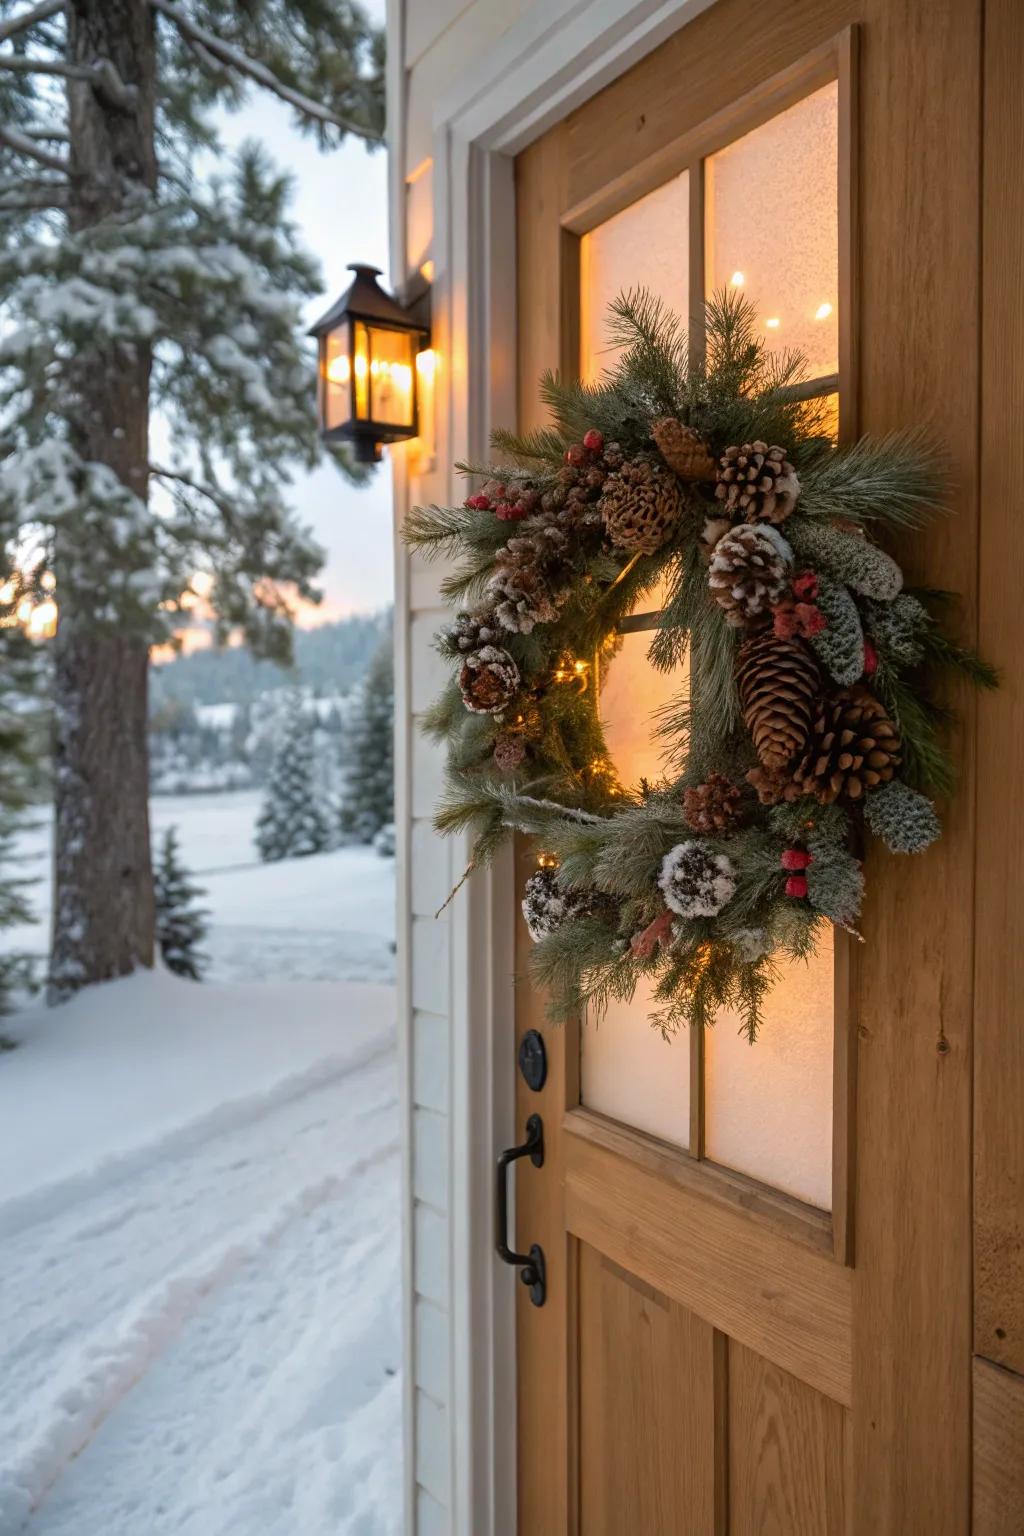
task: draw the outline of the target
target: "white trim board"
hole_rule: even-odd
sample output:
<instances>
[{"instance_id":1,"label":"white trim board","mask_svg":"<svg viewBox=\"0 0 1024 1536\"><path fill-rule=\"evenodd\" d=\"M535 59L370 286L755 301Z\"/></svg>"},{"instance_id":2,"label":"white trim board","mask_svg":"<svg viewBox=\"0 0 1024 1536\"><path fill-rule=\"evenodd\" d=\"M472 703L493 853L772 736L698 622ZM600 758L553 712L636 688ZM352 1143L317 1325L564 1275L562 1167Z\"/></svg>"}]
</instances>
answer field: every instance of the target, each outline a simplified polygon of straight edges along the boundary
<instances>
[{"instance_id":1,"label":"white trim board","mask_svg":"<svg viewBox=\"0 0 1024 1536\"><path fill-rule=\"evenodd\" d=\"M434 340L446 361L444 403L438 402L438 462L485 457L491 423L513 420L516 405L515 228L514 155L703 11L713 0L541 0L467 71L467 78L439 100L434 117ZM493 1255L493 1167L497 1152L514 1139L513 877L509 852L477 874L448 910L451 936L449 1184L450 1362L450 1536L516 1536L515 1278ZM405 250L404 188L400 173L392 181L393 253ZM406 1440L407 1511L414 1508L415 1465ZM405 75L392 83L398 115L404 113ZM408 612L399 608L401 645L408 647ZM408 823L411 785L399 784ZM399 576L398 602L408 602L408 582ZM410 760L407 747L400 755L404 781ZM456 476L450 471L448 494L457 495ZM399 931L408 935L407 905ZM409 737L408 710L399 728Z\"/></svg>"}]
</instances>

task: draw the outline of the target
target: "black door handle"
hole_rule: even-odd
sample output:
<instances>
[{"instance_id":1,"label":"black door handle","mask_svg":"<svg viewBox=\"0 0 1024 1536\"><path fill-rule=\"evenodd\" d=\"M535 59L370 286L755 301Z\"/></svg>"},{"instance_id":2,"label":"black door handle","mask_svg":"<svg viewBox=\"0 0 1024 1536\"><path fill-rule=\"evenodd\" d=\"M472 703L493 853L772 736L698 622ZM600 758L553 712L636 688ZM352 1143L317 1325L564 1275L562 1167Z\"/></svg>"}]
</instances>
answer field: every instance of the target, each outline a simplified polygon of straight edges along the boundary
<instances>
[{"instance_id":1,"label":"black door handle","mask_svg":"<svg viewBox=\"0 0 1024 1536\"><path fill-rule=\"evenodd\" d=\"M539 1245L533 1244L527 1254L521 1254L510 1248L508 1240L508 1168L512 1162L528 1156L535 1167L542 1167L544 1159L543 1124L540 1116L534 1113L526 1122L526 1140L521 1144L505 1150L498 1156L496 1170L496 1249L499 1257L506 1263L520 1268L520 1279L529 1288L531 1300L535 1306L543 1306L546 1295L546 1271L543 1251Z\"/></svg>"}]
</instances>

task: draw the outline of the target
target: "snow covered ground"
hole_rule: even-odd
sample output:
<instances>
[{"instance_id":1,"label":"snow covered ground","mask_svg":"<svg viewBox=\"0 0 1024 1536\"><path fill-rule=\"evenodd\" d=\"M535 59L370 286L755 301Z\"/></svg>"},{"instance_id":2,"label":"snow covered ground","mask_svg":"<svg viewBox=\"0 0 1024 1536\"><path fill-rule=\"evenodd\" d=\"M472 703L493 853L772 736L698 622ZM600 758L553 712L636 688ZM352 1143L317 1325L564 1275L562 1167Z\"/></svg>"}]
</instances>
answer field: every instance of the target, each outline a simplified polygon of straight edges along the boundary
<instances>
[{"instance_id":1,"label":"snow covered ground","mask_svg":"<svg viewBox=\"0 0 1024 1536\"><path fill-rule=\"evenodd\" d=\"M208 979L393 980L394 864L369 848L355 847L267 866L258 864L252 836L261 796L256 790L222 794L155 797L150 804L154 843L169 825L178 828L183 862L207 892L202 901L211 913L211 930L204 947L211 960ZM42 956L47 951L52 827L48 816L43 816L19 838L20 875L37 881L28 895L37 917L36 925L11 930L3 936L7 947L29 949Z\"/></svg>"},{"instance_id":2,"label":"snow covered ground","mask_svg":"<svg viewBox=\"0 0 1024 1536\"><path fill-rule=\"evenodd\" d=\"M382 1536L396 1536L401 1524L398 1169L393 987L348 977L390 977L393 863L358 849L246 870L255 797L232 796L154 804L155 822L177 821L186 859L207 887L217 979L196 986L159 971L88 990L59 1010L32 1009L2 1024L17 1044L0 1062L0 1536Z\"/></svg>"}]
</instances>

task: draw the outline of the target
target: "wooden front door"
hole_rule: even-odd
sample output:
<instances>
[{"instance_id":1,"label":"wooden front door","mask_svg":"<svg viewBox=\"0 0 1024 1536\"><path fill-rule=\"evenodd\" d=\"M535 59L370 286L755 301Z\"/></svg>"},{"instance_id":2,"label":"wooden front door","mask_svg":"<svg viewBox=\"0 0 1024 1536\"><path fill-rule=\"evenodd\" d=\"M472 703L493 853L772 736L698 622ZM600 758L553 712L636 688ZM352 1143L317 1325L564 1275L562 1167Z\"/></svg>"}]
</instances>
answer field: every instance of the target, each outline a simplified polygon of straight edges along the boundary
<instances>
[{"instance_id":1,"label":"wooden front door","mask_svg":"<svg viewBox=\"0 0 1024 1536\"><path fill-rule=\"evenodd\" d=\"M519 980L516 1033L542 1032L550 1069L539 1093L517 1072L517 1130L539 1112L546 1136L543 1168L519 1163L516 1206L518 1247L539 1243L547 1256L547 1302L538 1309L518 1286L518 1529L522 1536L917 1536L967 1532L970 1523L972 910L969 899L936 907L936 893L969 887L974 850L969 792L947 811L945 840L920 860L870 858L863 946L838 935L834 958L781 984L762 1042L749 1049L726 1018L707 1036L662 1041L649 1031L642 1000L608 1021L547 1022L543 999ZM845 436L927 420L949 449L958 485L957 516L908 553L915 579L973 592L977 557L978 348L981 5L970 0L722 0L517 158L520 426L542 422L535 383L544 367L591 372L600 365L599 310L618 288L644 282L696 318L704 293L733 281L763 306L765 332L809 352L815 390L833 400ZM621 658L613 730L629 763L642 761L649 671L634 637ZM520 884L535 865L536 849L519 847ZM517 972L524 977L529 939L520 926ZM961 752L970 775L971 703Z\"/></svg>"}]
</instances>

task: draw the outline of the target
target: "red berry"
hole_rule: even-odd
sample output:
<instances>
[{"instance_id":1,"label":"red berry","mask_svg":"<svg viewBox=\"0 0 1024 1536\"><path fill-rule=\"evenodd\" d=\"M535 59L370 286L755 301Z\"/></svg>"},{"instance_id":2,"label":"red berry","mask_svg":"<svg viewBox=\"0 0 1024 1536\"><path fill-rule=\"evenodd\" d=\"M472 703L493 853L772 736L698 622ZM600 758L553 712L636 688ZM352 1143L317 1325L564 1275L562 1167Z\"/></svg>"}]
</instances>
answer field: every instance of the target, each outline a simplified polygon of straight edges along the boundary
<instances>
[{"instance_id":1,"label":"red berry","mask_svg":"<svg viewBox=\"0 0 1024 1536\"><path fill-rule=\"evenodd\" d=\"M813 862L811 855L803 849L786 849L781 855L780 862L783 869L789 871L803 871Z\"/></svg>"},{"instance_id":2,"label":"red berry","mask_svg":"<svg viewBox=\"0 0 1024 1536\"><path fill-rule=\"evenodd\" d=\"M821 610L814 604L803 602L798 602L795 608L795 614L800 634L806 638L811 638L821 632L826 626L827 621Z\"/></svg>"},{"instance_id":3,"label":"red berry","mask_svg":"<svg viewBox=\"0 0 1024 1536\"><path fill-rule=\"evenodd\" d=\"M787 879L785 887L785 895L797 899L806 897L809 888L805 876L794 874Z\"/></svg>"},{"instance_id":4,"label":"red berry","mask_svg":"<svg viewBox=\"0 0 1024 1536\"><path fill-rule=\"evenodd\" d=\"M520 520L528 516L528 508L520 503L499 502L495 508L495 515L499 520L512 521Z\"/></svg>"},{"instance_id":5,"label":"red berry","mask_svg":"<svg viewBox=\"0 0 1024 1536\"><path fill-rule=\"evenodd\" d=\"M819 596L819 586L817 574L811 570L804 570L793 579L792 588L794 595L800 600L806 602L812 602Z\"/></svg>"},{"instance_id":6,"label":"red berry","mask_svg":"<svg viewBox=\"0 0 1024 1536\"><path fill-rule=\"evenodd\" d=\"M491 505L489 498L481 493L478 493L466 499L465 506L468 508L478 510L489 510Z\"/></svg>"},{"instance_id":7,"label":"red berry","mask_svg":"<svg viewBox=\"0 0 1024 1536\"><path fill-rule=\"evenodd\" d=\"M865 640L864 645L864 675L869 676L874 674L877 668L878 660L877 653L873 645L870 640Z\"/></svg>"},{"instance_id":8,"label":"red berry","mask_svg":"<svg viewBox=\"0 0 1024 1536\"><path fill-rule=\"evenodd\" d=\"M573 444L565 451L565 459L566 463L574 467L581 467L586 464L588 455L586 450L583 444Z\"/></svg>"},{"instance_id":9,"label":"red berry","mask_svg":"<svg viewBox=\"0 0 1024 1536\"><path fill-rule=\"evenodd\" d=\"M589 429L585 434L583 438L583 447L589 452L596 455L602 452L604 445L604 438L602 433L596 429Z\"/></svg>"},{"instance_id":10,"label":"red berry","mask_svg":"<svg viewBox=\"0 0 1024 1536\"><path fill-rule=\"evenodd\" d=\"M774 610L773 627L775 635L781 639L793 638L797 633L799 628L796 610L791 603L783 603Z\"/></svg>"}]
</instances>

